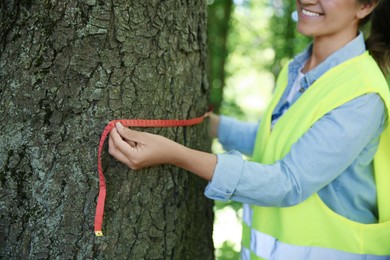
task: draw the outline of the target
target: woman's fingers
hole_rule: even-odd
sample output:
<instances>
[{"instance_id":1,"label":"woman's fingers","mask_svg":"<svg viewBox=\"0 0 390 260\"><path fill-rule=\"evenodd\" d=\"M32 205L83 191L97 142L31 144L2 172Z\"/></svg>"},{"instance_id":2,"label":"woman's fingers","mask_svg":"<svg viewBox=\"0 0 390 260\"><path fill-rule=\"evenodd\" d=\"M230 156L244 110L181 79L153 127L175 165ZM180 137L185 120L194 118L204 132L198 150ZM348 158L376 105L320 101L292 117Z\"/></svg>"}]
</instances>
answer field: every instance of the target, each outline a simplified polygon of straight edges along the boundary
<instances>
[{"instance_id":1,"label":"woman's fingers","mask_svg":"<svg viewBox=\"0 0 390 260\"><path fill-rule=\"evenodd\" d=\"M121 148L123 145L124 147L126 142L124 142L118 133L115 128L110 132L109 145L109 152L111 156L112 156L123 163L129 166L130 162L125 154L124 155Z\"/></svg>"},{"instance_id":2,"label":"woman's fingers","mask_svg":"<svg viewBox=\"0 0 390 260\"><path fill-rule=\"evenodd\" d=\"M131 130L128 128L123 127L123 125L119 122L116 123L116 128L118 132L124 141L126 141L130 146L135 147L137 146L137 141L133 140L133 139L137 138L136 133L137 135L137 131Z\"/></svg>"},{"instance_id":3,"label":"woman's fingers","mask_svg":"<svg viewBox=\"0 0 390 260\"><path fill-rule=\"evenodd\" d=\"M129 167L134 170L142 168L147 166L147 152L144 148L144 143L139 141L144 139L143 133L125 128L120 124L119 127L113 128L110 133L109 153L114 157L120 161L124 163Z\"/></svg>"},{"instance_id":4,"label":"woman's fingers","mask_svg":"<svg viewBox=\"0 0 390 260\"><path fill-rule=\"evenodd\" d=\"M175 157L180 150L178 149L179 145L176 143L166 138L161 136L133 130L124 127L119 123L117 123L116 127L111 130L110 137L111 138L109 151L112 156L124 163L129 167L133 169L138 169L155 165L175 162Z\"/></svg>"}]
</instances>

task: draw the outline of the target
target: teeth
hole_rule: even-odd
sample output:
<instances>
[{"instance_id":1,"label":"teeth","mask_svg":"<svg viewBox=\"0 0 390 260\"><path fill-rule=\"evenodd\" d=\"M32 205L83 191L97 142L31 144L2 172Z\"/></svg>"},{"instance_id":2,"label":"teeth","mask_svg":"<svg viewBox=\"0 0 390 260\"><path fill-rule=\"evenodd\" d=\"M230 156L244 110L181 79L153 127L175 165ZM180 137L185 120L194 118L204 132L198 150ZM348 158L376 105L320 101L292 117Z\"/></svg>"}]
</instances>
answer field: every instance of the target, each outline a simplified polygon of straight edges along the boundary
<instances>
[{"instance_id":1,"label":"teeth","mask_svg":"<svg viewBox=\"0 0 390 260\"><path fill-rule=\"evenodd\" d=\"M320 14L313 12L303 9L302 8L302 13L307 16L315 17L320 16Z\"/></svg>"}]
</instances>

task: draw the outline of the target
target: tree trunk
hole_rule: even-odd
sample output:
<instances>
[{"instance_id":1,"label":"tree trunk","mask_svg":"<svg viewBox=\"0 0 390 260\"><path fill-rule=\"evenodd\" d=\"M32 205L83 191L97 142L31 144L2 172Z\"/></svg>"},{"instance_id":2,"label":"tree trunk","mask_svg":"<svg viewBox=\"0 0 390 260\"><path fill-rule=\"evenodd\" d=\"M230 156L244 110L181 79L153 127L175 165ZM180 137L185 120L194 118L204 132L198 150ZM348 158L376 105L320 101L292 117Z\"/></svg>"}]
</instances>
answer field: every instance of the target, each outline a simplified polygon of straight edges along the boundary
<instances>
[{"instance_id":1,"label":"tree trunk","mask_svg":"<svg viewBox=\"0 0 390 260\"><path fill-rule=\"evenodd\" d=\"M228 48L227 43L230 27L230 19L234 7L233 0L216 0L208 6L208 38L209 42L208 45L208 72L210 87L210 103L213 107L214 111L218 113L220 109L223 98L223 91L225 84L226 72L225 66L229 51Z\"/></svg>"},{"instance_id":2,"label":"tree trunk","mask_svg":"<svg viewBox=\"0 0 390 260\"><path fill-rule=\"evenodd\" d=\"M181 119L199 116L207 110L206 45L206 1L165 0L112 1L92 0L57 0L47 1L7 0L0 3L1 24L0 67L0 259L213 259L212 230L212 201L205 199L203 193L205 182L191 174L170 166L160 166L134 172L112 159L107 152L103 152L103 163L107 184L106 212L103 227L104 237L94 237L93 226L98 186L97 163L97 147L102 130L108 121L119 118L170 119ZM197 149L209 150L206 124L198 126L146 130L166 136L178 142Z\"/></svg>"}]
</instances>

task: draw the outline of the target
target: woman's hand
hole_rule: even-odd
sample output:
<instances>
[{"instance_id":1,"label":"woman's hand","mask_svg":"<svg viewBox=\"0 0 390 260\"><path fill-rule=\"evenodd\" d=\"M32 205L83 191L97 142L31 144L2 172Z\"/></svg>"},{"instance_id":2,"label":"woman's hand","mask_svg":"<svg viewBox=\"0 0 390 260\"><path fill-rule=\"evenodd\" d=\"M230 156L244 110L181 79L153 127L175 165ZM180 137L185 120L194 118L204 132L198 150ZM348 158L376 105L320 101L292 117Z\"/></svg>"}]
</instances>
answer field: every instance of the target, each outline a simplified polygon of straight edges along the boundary
<instances>
[{"instance_id":1,"label":"woman's hand","mask_svg":"<svg viewBox=\"0 0 390 260\"><path fill-rule=\"evenodd\" d=\"M122 126L120 123L117 123L115 128L110 132L109 147L109 152L112 156L126 165L130 168L135 170L151 166L162 164L171 164L183 168L192 172L205 179L210 180L212 177L217 160L215 155L190 149L162 136L148 133L131 130Z\"/></svg>"},{"instance_id":2,"label":"woman's hand","mask_svg":"<svg viewBox=\"0 0 390 260\"><path fill-rule=\"evenodd\" d=\"M178 144L162 136L131 130L122 126L122 124L117 123L110 133L109 146L109 153L114 157L134 170L160 164L175 164L175 154L183 148Z\"/></svg>"},{"instance_id":3,"label":"woman's hand","mask_svg":"<svg viewBox=\"0 0 390 260\"><path fill-rule=\"evenodd\" d=\"M208 116L210 120L209 121L209 132L211 137L214 138L218 138L218 131L220 120L220 116L211 112L209 112L207 116Z\"/></svg>"}]
</instances>

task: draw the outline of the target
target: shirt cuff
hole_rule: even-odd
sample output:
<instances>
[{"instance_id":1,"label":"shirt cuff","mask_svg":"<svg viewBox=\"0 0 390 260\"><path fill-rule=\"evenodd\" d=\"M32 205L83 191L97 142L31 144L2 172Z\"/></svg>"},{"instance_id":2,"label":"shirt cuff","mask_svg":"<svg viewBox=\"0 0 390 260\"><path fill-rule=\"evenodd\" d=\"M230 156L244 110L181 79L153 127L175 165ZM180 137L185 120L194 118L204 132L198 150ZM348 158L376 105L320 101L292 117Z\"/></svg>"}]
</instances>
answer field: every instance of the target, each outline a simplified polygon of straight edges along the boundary
<instances>
[{"instance_id":1,"label":"shirt cuff","mask_svg":"<svg viewBox=\"0 0 390 260\"><path fill-rule=\"evenodd\" d=\"M232 151L227 153L217 155L218 158L216 167L212 179L206 187L205 192L204 191L205 196L211 199L224 201L228 201L233 194L238 184L242 174L242 170L244 166L244 160L242 156L238 151Z\"/></svg>"}]
</instances>

